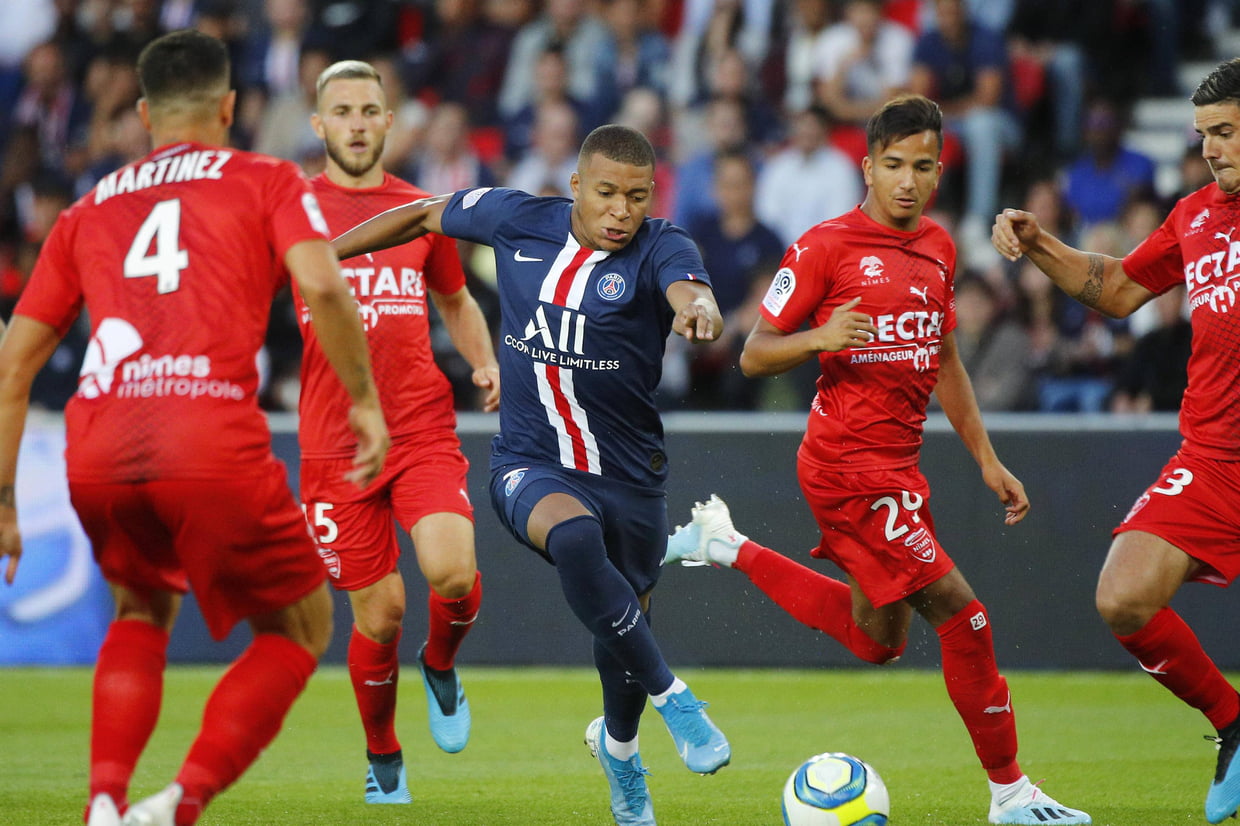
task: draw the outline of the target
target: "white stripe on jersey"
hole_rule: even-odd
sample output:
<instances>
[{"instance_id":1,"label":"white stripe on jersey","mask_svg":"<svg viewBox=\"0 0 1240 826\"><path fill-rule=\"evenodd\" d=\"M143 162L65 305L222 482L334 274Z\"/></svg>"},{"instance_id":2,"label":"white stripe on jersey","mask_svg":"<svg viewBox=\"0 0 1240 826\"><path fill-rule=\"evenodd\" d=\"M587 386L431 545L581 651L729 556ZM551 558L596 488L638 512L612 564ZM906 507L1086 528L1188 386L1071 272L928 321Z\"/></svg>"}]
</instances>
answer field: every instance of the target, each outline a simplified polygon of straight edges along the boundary
<instances>
[{"instance_id":1,"label":"white stripe on jersey","mask_svg":"<svg viewBox=\"0 0 1240 826\"><path fill-rule=\"evenodd\" d=\"M570 233L565 244L557 255L542 283L539 294L539 301L555 304L555 295L561 279L581 249L580 245ZM579 310L590 275L595 265L610 255L608 251L594 250L572 276L572 282L563 305L570 309Z\"/></svg>"},{"instance_id":2,"label":"white stripe on jersey","mask_svg":"<svg viewBox=\"0 0 1240 826\"><path fill-rule=\"evenodd\" d=\"M587 416L576 399L572 371L567 369L557 369L558 384L553 383L548 374L548 365L535 361L533 365L538 387L539 396L546 411L549 423L556 431L560 459L562 466L601 475L601 467L597 442L591 430ZM575 458L578 450L584 452L585 460L584 466ZM561 403L569 409L569 419L565 419L560 410Z\"/></svg>"}]
</instances>

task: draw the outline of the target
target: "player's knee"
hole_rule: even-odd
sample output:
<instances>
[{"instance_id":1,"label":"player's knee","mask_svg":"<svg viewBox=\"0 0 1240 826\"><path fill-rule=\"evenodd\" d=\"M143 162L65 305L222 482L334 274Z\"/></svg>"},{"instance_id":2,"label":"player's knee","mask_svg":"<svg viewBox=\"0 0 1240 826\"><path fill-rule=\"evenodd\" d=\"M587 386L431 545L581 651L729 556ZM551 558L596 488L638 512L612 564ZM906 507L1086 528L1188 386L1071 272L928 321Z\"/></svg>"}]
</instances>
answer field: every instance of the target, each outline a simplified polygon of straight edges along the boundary
<instances>
[{"instance_id":1,"label":"player's knee","mask_svg":"<svg viewBox=\"0 0 1240 826\"><path fill-rule=\"evenodd\" d=\"M1101 617L1115 635L1125 636L1139 631L1152 617L1159 607L1146 605L1140 600L1119 589L1100 583L1095 596L1095 607Z\"/></svg>"},{"instance_id":2,"label":"player's knee","mask_svg":"<svg viewBox=\"0 0 1240 826\"><path fill-rule=\"evenodd\" d=\"M476 571L472 566L467 569L463 567L456 570L446 571L433 581L428 582L429 586L440 598L448 600L459 600L467 596L473 589L476 578Z\"/></svg>"}]
</instances>

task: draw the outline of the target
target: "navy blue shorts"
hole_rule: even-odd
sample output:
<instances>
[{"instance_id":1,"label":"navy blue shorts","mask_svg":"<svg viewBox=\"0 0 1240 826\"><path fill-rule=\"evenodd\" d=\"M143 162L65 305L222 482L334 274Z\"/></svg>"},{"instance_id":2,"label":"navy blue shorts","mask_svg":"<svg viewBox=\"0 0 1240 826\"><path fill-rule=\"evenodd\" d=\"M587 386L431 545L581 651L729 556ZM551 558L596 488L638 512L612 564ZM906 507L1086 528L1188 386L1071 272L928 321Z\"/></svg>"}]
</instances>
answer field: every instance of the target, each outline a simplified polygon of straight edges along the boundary
<instances>
[{"instance_id":1,"label":"navy blue shorts","mask_svg":"<svg viewBox=\"0 0 1240 826\"><path fill-rule=\"evenodd\" d=\"M549 493L565 493L580 502L602 524L608 557L640 596L653 588L659 576L666 547L668 528L666 497L664 491L640 488L630 484L564 468L543 465L509 464L494 468L490 488L492 504L501 522L521 544L534 550L550 561L550 557L530 541L526 531L531 511Z\"/></svg>"}]
</instances>

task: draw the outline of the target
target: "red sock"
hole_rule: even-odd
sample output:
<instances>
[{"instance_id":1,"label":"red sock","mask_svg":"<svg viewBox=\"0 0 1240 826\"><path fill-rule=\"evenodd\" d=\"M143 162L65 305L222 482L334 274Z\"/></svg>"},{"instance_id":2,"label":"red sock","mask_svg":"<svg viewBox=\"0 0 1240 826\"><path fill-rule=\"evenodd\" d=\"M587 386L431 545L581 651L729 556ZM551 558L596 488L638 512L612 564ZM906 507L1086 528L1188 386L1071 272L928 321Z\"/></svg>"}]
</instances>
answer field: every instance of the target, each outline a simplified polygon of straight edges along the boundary
<instances>
[{"instance_id":1,"label":"red sock","mask_svg":"<svg viewBox=\"0 0 1240 826\"><path fill-rule=\"evenodd\" d=\"M162 697L164 672L169 634L163 629L143 621L124 620L111 623L99 652L94 675L92 705L90 771L89 789L91 798L100 793L108 793L122 810L127 804L127 790L137 761L157 723Z\"/></svg>"},{"instance_id":2,"label":"red sock","mask_svg":"<svg viewBox=\"0 0 1240 826\"><path fill-rule=\"evenodd\" d=\"M1174 610L1164 607L1140 630L1128 636L1116 636L1120 643L1137 658L1139 664L1159 682L1187 704L1203 712L1215 729L1221 729L1235 721L1240 713L1240 697L1204 650L1192 630Z\"/></svg>"},{"instance_id":3,"label":"red sock","mask_svg":"<svg viewBox=\"0 0 1240 826\"><path fill-rule=\"evenodd\" d=\"M303 647L283 636L267 633L259 634L219 681L206 703L201 729L177 777L184 790L184 797L176 815L176 826L190 826L213 797L239 778L277 734L290 707L303 690L317 663L315 658Z\"/></svg>"},{"instance_id":4,"label":"red sock","mask_svg":"<svg viewBox=\"0 0 1240 826\"><path fill-rule=\"evenodd\" d=\"M347 656L348 668L367 741L367 749L373 754L390 754L401 749L394 727L399 673L398 645L400 640L400 633L389 643L380 643L367 638L354 625L350 639Z\"/></svg>"},{"instance_id":5,"label":"red sock","mask_svg":"<svg viewBox=\"0 0 1240 826\"><path fill-rule=\"evenodd\" d=\"M987 613L981 601L975 600L936 629L941 643L942 667L948 693L971 737L977 754L991 781L1005 785L1019 780L1022 774L1017 762L1017 736L1009 689L1005 679L998 673L993 646L993 639Z\"/></svg>"},{"instance_id":6,"label":"red sock","mask_svg":"<svg viewBox=\"0 0 1240 826\"><path fill-rule=\"evenodd\" d=\"M464 638L470 631L478 613L482 597L481 576L477 571L473 587L467 595L458 599L445 599L429 589L428 604L428 634L423 656L424 663L435 670L445 670L453 667L456 654Z\"/></svg>"},{"instance_id":7,"label":"red sock","mask_svg":"<svg viewBox=\"0 0 1240 826\"><path fill-rule=\"evenodd\" d=\"M851 590L848 584L822 574L747 539L740 548L735 566L777 604L801 623L830 635L863 661L882 665L900 656L904 649L904 643L897 648L883 646L871 639L853 620Z\"/></svg>"}]
</instances>

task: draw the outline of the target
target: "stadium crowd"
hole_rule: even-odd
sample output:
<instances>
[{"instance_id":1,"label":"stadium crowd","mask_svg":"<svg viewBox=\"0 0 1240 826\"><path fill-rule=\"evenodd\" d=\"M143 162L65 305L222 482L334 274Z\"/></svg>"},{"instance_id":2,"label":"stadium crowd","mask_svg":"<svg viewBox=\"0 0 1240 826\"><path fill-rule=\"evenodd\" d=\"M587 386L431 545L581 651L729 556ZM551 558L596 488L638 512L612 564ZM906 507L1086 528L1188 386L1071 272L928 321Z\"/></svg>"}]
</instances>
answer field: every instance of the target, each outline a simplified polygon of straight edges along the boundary
<instances>
[{"instance_id":1,"label":"stadium crowd","mask_svg":"<svg viewBox=\"0 0 1240 826\"><path fill-rule=\"evenodd\" d=\"M1175 410L1183 393L1190 334L1182 292L1173 291L1130 319L1111 321L1067 298L1026 262L1008 263L989 248L990 223L1000 207L1017 205L1036 214L1043 227L1083 249L1122 257L1158 225L1177 198L1211 181L1192 130L1185 131L1183 160L1172 188L1158 179L1156 161L1124 143L1134 104L1143 97L1187 99L1176 72L1184 60L1218 60L1216 34L1240 21L1240 5L1225 0L675 0L27 0L0 4L0 312L7 320L55 217L106 173L150 151L137 112L136 54L158 34L191 26L225 40L231 50L239 99L233 144L296 161L311 175L323 169L323 146L310 127L318 73L336 59L363 58L380 69L396 120L384 153L384 166L429 192L498 185L565 196L582 136L599 124L616 121L643 130L660 154L654 213L685 227L698 242L727 323L724 338L708 348L668 347L660 402L668 409L804 409L808 381L744 380L735 362L783 250L813 224L851 209L862 198L863 123L882 102L901 89L937 99L947 116L946 172L931 215L950 229L960 250L957 284L957 340L983 410L1094 411ZM300 339L290 299L273 311L266 352L264 404L272 410L296 410ZM83 317L35 383L34 403L55 410L72 394L89 332ZM493 323L498 321L489 248L460 245L469 285ZM444 335L438 348L462 409L478 407L468 368Z\"/></svg>"}]
</instances>

